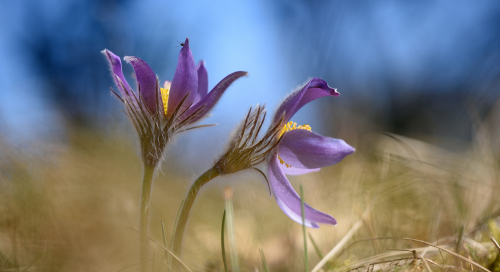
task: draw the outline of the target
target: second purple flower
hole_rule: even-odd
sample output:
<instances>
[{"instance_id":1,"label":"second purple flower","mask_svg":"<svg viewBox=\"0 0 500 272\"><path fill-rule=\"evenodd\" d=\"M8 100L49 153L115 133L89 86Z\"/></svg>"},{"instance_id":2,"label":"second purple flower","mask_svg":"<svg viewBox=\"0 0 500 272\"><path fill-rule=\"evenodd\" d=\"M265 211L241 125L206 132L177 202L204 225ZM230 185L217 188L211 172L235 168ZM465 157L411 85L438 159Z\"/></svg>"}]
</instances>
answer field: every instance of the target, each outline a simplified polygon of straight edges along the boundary
<instances>
[{"instance_id":1,"label":"second purple flower","mask_svg":"<svg viewBox=\"0 0 500 272\"><path fill-rule=\"evenodd\" d=\"M269 165L268 172L270 186L279 207L292 219L302 225L301 208L301 199L290 184L286 175L299 175L317 171L322 167L338 163L346 156L353 153L355 149L342 140L323 136L312 132L310 125L299 125L289 120L303 106L316 99L326 96L338 96L336 89L330 88L325 81L319 78L313 78L302 88L289 95L280 106L274 116L273 123L282 128L278 145L268 160ZM305 213L305 226L318 228L318 223L337 225L336 220L328 214L318 211L304 203Z\"/></svg>"}]
</instances>

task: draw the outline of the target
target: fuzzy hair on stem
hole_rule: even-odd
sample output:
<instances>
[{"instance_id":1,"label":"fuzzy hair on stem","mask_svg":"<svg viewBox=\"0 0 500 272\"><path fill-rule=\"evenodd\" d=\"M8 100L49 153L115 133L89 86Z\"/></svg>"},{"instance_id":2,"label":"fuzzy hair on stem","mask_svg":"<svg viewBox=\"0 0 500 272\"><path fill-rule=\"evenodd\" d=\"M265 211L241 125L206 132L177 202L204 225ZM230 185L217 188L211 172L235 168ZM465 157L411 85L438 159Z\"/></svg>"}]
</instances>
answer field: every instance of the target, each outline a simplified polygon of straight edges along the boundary
<instances>
[{"instance_id":1,"label":"fuzzy hair on stem","mask_svg":"<svg viewBox=\"0 0 500 272\"><path fill-rule=\"evenodd\" d=\"M159 90L156 94L157 109L153 112L147 108L144 99L141 93L141 89L140 85L138 86L139 94L137 95L131 90L127 90L122 82L120 82L122 88L126 90L129 95L121 96L111 88L111 92L124 104L125 110L123 111L131 120L139 136L141 148L141 157L145 165L155 167L161 160L164 148L170 139L176 134L188 130L210 126L212 125L205 125L183 128L192 120L198 117L204 106L202 106L185 118L184 115L182 121L178 122L187 109L180 112L181 107L185 102L189 94L185 95L170 118L165 118L160 108L160 104ZM157 79L156 88L159 89L159 83ZM190 103L187 108L191 107Z\"/></svg>"},{"instance_id":2,"label":"fuzzy hair on stem","mask_svg":"<svg viewBox=\"0 0 500 272\"><path fill-rule=\"evenodd\" d=\"M257 165L265 161L268 156L280 142L281 138L278 137L281 130L281 122L276 122L264 135L261 139L257 139L261 130L266 117L265 106L258 105L254 108L250 108L243 122L238 127L233 135L226 152L217 160L214 167L221 175L233 173L247 169L252 169L257 171L265 177L263 173L255 167Z\"/></svg>"}]
</instances>

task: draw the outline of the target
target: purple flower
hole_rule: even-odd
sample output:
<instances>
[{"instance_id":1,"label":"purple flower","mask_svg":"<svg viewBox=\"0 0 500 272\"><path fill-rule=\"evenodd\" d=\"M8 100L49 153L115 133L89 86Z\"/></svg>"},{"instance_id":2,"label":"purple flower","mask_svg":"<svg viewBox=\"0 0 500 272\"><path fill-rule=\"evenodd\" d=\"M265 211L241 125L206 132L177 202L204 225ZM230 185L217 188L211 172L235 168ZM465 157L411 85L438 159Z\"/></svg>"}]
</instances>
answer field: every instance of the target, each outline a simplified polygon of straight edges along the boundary
<instances>
[{"instance_id":1,"label":"purple flower","mask_svg":"<svg viewBox=\"0 0 500 272\"><path fill-rule=\"evenodd\" d=\"M204 117L214 106L228 87L237 79L248 74L239 70L227 76L216 85L212 90L208 93L208 75L203 60L196 66L189 44L187 37L180 51L177 66L172 82L166 81L162 89L157 77L148 64L139 58L131 56L124 57L124 60L131 64L134 70L137 84L135 93L123 75L120 58L107 49L102 51L109 63L112 77L121 95L116 94L125 105L127 114L131 119L140 137L143 156L145 162L157 163L167 142L173 134L184 131L191 128L180 129L186 126L190 125Z\"/></svg>"},{"instance_id":2,"label":"purple flower","mask_svg":"<svg viewBox=\"0 0 500 272\"><path fill-rule=\"evenodd\" d=\"M304 105L316 99L326 96L338 96L336 89L330 88L324 80L317 78L313 78L302 88L289 95L279 107L273 119L273 124L277 124L282 129L278 144L268 159L269 165L268 171L270 187L279 206L290 218L302 225L301 208L301 199L290 184L286 175L298 175L317 171L322 167L338 163L346 156L353 153L355 149L347 144L342 140L322 136L313 132L308 125L300 126L288 120ZM305 203L305 225L314 228L318 228L318 223L337 225L336 220L329 215L314 209Z\"/></svg>"},{"instance_id":3,"label":"purple flower","mask_svg":"<svg viewBox=\"0 0 500 272\"><path fill-rule=\"evenodd\" d=\"M245 119L235 131L224 154L217 160L213 168L218 175L229 174L248 169L254 170L263 175L280 208L292 219L302 225L301 208L301 199L290 184L286 175L299 175L317 171L322 167L338 163L346 156L353 153L355 149L341 140L322 136L311 131L311 127L307 125L299 126L295 123L290 121L291 117L304 105L316 99L326 96L336 96L340 94L334 89L329 87L323 79L313 78L302 88L294 92L286 98L275 113L271 126L261 138L257 139L267 115L263 106L257 106L254 110L250 109ZM329 215L316 210L305 203L305 225L314 228L318 228L318 223L322 223L336 225L336 220ZM269 178L255 166L265 161L269 163L268 174Z\"/></svg>"}]
</instances>

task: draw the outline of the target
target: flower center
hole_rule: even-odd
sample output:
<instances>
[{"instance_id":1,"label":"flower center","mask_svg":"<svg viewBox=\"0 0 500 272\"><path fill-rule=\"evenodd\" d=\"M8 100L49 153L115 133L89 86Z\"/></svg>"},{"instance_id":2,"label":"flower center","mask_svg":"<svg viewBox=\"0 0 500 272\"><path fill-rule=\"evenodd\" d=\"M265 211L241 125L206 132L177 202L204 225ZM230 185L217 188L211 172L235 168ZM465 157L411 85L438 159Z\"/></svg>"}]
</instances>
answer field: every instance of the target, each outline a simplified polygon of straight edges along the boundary
<instances>
[{"instance_id":1,"label":"flower center","mask_svg":"<svg viewBox=\"0 0 500 272\"><path fill-rule=\"evenodd\" d=\"M297 126L297 123L293 122L294 121L289 121L282 129L280 134L279 137L281 138L283 134L289 131L297 129L301 129L311 131L311 127L308 125L303 125ZM278 158L281 164L284 164L287 168L291 168L292 166L288 164L278 155Z\"/></svg>"},{"instance_id":2,"label":"flower center","mask_svg":"<svg viewBox=\"0 0 500 272\"><path fill-rule=\"evenodd\" d=\"M165 81L164 86L164 88L160 88L163 104L165 115L167 115L168 103L169 93L171 85L171 82L167 81Z\"/></svg>"}]
</instances>

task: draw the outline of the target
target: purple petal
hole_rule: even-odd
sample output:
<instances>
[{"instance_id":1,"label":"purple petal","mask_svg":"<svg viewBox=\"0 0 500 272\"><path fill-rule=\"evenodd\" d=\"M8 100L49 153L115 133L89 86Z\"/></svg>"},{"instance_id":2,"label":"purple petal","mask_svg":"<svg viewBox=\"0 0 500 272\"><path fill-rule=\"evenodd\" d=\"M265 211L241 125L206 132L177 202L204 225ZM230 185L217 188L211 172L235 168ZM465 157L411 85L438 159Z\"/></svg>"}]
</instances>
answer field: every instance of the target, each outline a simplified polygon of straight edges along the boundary
<instances>
[{"instance_id":1,"label":"purple petal","mask_svg":"<svg viewBox=\"0 0 500 272\"><path fill-rule=\"evenodd\" d=\"M280 163L281 168L285 175L301 175L305 174L319 171L322 168L315 168L311 169L294 167L287 167L283 164Z\"/></svg>"},{"instance_id":2,"label":"purple petal","mask_svg":"<svg viewBox=\"0 0 500 272\"><path fill-rule=\"evenodd\" d=\"M123 95L130 95L129 92L132 91L122 72L122 67L120 58L110 51L106 49L100 52L103 53L106 57L108 61L111 71L113 80L118 88L122 94ZM122 88L125 87L126 89Z\"/></svg>"},{"instance_id":3,"label":"purple petal","mask_svg":"<svg viewBox=\"0 0 500 272\"><path fill-rule=\"evenodd\" d=\"M194 99L193 104L195 104L205 97L207 95L208 91L208 73L205 67L205 63L204 61L200 61L197 66L198 82L198 86L196 94Z\"/></svg>"},{"instance_id":4,"label":"purple petal","mask_svg":"<svg viewBox=\"0 0 500 272\"><path fill-rule=\"evenodd\" d=\"M179 112L183 112L194 101L198 86L198 76L194 59L191 51L189 47L189 40L187 37L179 54L176 70L173 78L169 96L167 117L170 117L179 105L182 100L188 93L190 94L183 103L180 108Z\"/></svg>"},{"instance_id":5,"label":"purple petal","mask_svg":"<svg viewBox=\"0 0 500 272\"><path fill-rule=\"evenodd\" d=\"M301 208L301 200L299 196L292 187L281 169L277 156L277 153L270 159L269 174L269 181L271 185L273 193L278 204L283 211L293 220L302 225ZM334 225L338 224L334 218L327 214L314 209L305 203L304 202L305 225L314 228L318 228L317 223L321 223Z\"/></svg>"},{"instance_id":6,"label":"purple petal","mask_svg":"<svg viewBox=\"0 0 500 272\"><path fill-rule=\"evenodd\" d=\"M227 88L236 80L241 77L248 75L248 72L239 71L231 74L227 76L222 80L200 101L187 110L184 115L179 120L185 120L183 119L188 118L192 115L197 111L196 116L190 119L189 123L193 123L197 121L206 115L214 106L218 101ZM201 110L197 110L204 106Z\"/></svg>"},{"instance_id":7,"label":"purple petal","mask_svg":"<svg viewBox=\"0 0 500 272\"><path fill-rule=\"evenodd\" d=\"M333 88L328 87L327 83L323 80L319 78L313 78L302 88L294 92L285 99L276 112L273 122L277 122L283 114L285 114L284 123L288 122L293 115L303 106L313 100L326 96L339 96L340 94Z\"/></svg>"},{"instance_id":8,"label":"purple petal","mask_svg":"<svg viewBox=\"0 0 500 272\"><path fill-rule=\"evenodd\" d=\"M135 72L137 83L137 87L146 105L151 112L156 112L156 103L158 88L156 75L147 63L139 58L131 56L127 56L123 59L128 62L132 65Z\"/></svg>"},{"instance_id":9,"label":"purple petal","mask_svg":"<svg viewBox=\"0 0 500 272\"><path fill-rule=\"evenodd\" d=\"M318 168L335 164L341 161L346 156L353 153L356 150L342 140L323 136L307 130L297 129L285 133L278 148L278 153L282 160L293 167L304 168Z\"/></svg>"}]
</instances>

